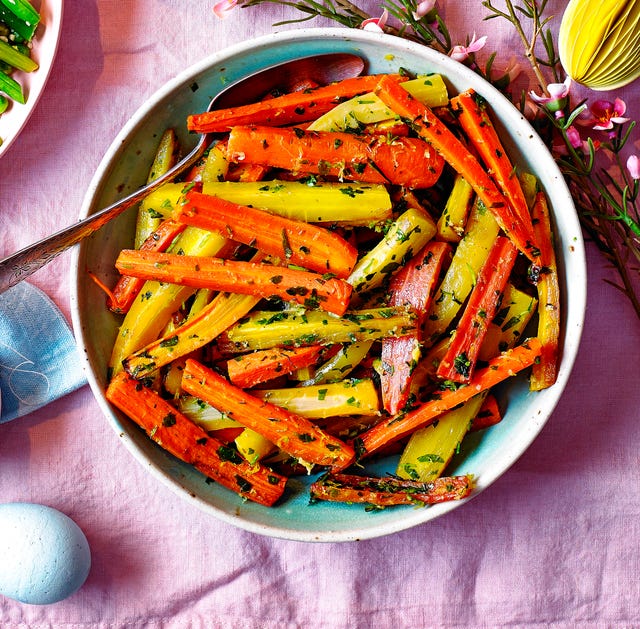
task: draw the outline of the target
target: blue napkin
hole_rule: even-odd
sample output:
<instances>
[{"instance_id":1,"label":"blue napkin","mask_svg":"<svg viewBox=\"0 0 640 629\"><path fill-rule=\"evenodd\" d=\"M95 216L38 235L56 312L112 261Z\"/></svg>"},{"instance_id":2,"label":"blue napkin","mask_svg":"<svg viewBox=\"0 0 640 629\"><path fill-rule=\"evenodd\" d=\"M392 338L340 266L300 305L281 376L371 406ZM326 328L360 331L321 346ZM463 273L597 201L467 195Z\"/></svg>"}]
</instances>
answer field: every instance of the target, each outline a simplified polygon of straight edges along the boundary
<instances>
[{"instance_id":1,"label":"blue napkin","mask_svg":"<svg viewBox=\"0 0 640 629\"><path fill-rule=\"evenodd\" d=\"M0 295L0 380L1 402L0 424L27 414L80 387L86 382L72 332L62 314L53 302L41 290L26 282L22 282Z\"/></svg>"}]
</instances>

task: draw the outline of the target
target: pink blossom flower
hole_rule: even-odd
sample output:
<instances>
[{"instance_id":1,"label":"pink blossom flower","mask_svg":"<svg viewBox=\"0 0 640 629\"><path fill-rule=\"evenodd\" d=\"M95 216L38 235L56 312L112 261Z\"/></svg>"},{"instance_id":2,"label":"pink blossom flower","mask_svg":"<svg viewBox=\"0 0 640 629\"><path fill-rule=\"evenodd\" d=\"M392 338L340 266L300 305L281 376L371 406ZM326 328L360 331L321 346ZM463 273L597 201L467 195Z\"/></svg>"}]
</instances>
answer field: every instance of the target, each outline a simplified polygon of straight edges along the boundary
<instances>
[{"instance_id":1,"label":"pink blossom flower","mask_svg":"<svg viewBox=\"0 0 640 629\"><path fill-rule=\"evenodd\" d=\"M591 125L594 130L609 130L613 128L614 124L623 124L630 119L623 116L626 111L626 103L621 99L617 97L613 103L606 100L600 100L596 101L590 106L589 111L585 119L585 124Z\"/></svg>"},{"instance_id":2,"label":"pink blossom flower","mask_svg":"<svg viewBox=\"0 0 640 629\"><path fill-rule=\"evenodd\" d=\"M423 0L419 2L413 14L414 19L418 20L427 15L434 9L436 4L436 0Z\"/></svg>"},{"instance_id":3,"label":"pink blossom flower","mask_svg":"<svg viewBox=\"0 0 640 629\"><path fill-rule=\"evenodd\" d=\"M476 40L476 34L474 33L471 40L467 46L457 45L453 47L449 54L450 57L455 60L461 62L467 59L470 54L477 52L483 48L487 40L487 36L483 36Z\"/></svg>"},{"instance_id":4,"label":"pink blossom flower","mask_svg":"<svg viewBox=\"0 0 640 629\"><path fill-rule=\"evenodd\" d=\"M379 18L369 18L363 21L360 26L361 29L366 31L382 33L384 32L384 28L388 19L388 11L385 9L382 14Z\"/></svg>"},{"instance_id":5,"label":"pink blossom flower","mask_svg":"<svg viewBox=\"0 0 640 629\"><path fill-rule=\"evenodd\" d=\"M583 142L578 131L574 126L570 126L566 131L567 138L573 148L579 148L583 147Z\"/></svg>"},{"instance_id":6,"label":"pink blossom flower","mask_svg":"<svg viewBox=\"0 0 640 629\"><path fill-rule=\"evenodd\" d=\"M225 19L234 8L236 7L238 0L221 0L214 5L213 10L216 16L220 19Z\"/></svg>"},{"instance_id":7,"label":"pink blossom flower","mask_svg":"<svg viewBox=\"0 0 640 629\"><path fill-rule=\"evenodd\" d=\"M563 83L550 83L547 87L548 96L544 95L541 96L532 91L529 92L529 95L532 100L540 105L544 105L551 111L558 111L564 106L565 100L569 93L571 85L571 78L567 77Z\"/></svg>"},{"instance_id":8,"label":"pink blossom flower","mask_svg":"<svg viewBox=\"0 0 640 629\"><path fill-rule=\"evenodd\" d=\"M636 155L630 155L627 161L626 165L630 175L634 180L640 180L640 156Z\"/></svg>"},{"instance_id":9,"label":"pink blossom flower","mask_svg":"<svg viewBox=\"0 0 640 629\"><path fill-rule=\"evenodd\" d=\"M566 137L570 145L575 149L579 149L586 154L589 152L589 143L587 140L583 140L577 128L572 125L566 129ZM564 143L560 145L553 145L553 150L556 154L567 155L568 151L566 146ZM594 150L599 150L601 146L600 142L592 140L594 148Z\"/></svg>"}]
</instances>

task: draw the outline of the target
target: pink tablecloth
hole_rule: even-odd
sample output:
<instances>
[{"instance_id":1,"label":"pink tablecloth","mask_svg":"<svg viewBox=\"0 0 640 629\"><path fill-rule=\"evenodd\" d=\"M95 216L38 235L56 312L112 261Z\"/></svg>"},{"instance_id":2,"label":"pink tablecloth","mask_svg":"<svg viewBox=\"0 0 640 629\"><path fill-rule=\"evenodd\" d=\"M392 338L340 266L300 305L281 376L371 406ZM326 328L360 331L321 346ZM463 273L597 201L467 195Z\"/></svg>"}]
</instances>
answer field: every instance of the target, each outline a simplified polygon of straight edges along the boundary
<instances>
[{"instance_id":1,"label":"pink tablecloth","mask_svg":"<svg viewBox=\"0 0 640 629\"><path fill-rule=\"evenodd\" d=\"M0 597L0 627L230 627L246 629L498 626L539 627L640 627L640 486L638 482L640 399L640 325L627 301L604 280L614 278L603 258L589 245L589 295L583 344L567 392L538 439L505 476L467 505L432 523L392 536L359 543L308 545L263 537L238 530L196 510L147 474L124 448L100 412L87 387L17 421L0 426L0 501L35 501L55 506L75 519L88 535L94 562L87 582L73 597L52 606L34 607ZM1 253L6 254L76 219L89 180L118 129L148 96L182 68L231 43L272 31L272 23L292 14L274 6L238 12L221 23L212 15L213 0L98 0L94 2L66 0L61 44L50 83L27 128L0 162ZM468 32L491 35L488 48L511 52L521 48L497 21L481 22L481 3L467 0L446 6L458 39ZM69 316L68 255L64 255L33 278ZM640 84L623 93L637 119Z\"/></svg>"}]
</instances>

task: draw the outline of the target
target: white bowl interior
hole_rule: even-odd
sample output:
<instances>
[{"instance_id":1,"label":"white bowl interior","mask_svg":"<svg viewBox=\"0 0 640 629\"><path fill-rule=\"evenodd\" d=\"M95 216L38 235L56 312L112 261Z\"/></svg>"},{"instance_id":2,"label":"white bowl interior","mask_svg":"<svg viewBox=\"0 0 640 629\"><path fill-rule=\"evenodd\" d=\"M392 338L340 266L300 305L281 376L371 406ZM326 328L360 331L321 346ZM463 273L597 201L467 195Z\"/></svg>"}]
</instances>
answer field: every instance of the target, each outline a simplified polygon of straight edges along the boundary
<instances>
[{"instance_id":1,"label":"white bowl interior","mask_svg":"<svg viewBox=\"0 0 640 629\"><path fill-rule=\"evenodd\" d=\"M425 47L395 37L342 29L303 29L267 36L221 51L192 67L165 86L140 108L111 145L88 190L81 214L87 216L142 185L162 131L172 125L185 146L196 140L185 131L186 115L206 109L211 97L229 83L270 65L294 58L332 52L354 52L366 59L368 73L395 72L401 67L420 73L442 72L453 93L471 87L489 101L507 151L519 167L535 173L549 199L556 227L556 246L563 292L563 350L557 384L543 392L531 393L523 377L512 379L501 388L500 397L506 404L507 413L500 424L468 438L450 473L474 473L477 483L474 496L488 487L516 461L538 434L552 412L566 384L577 353L582 328L586 297L586 267L581 231L572 201L561 175L549 152L521 114L498 92L469 69ZM81 244L76 253L72 282L72 317L77 340L82 349L89 383L106 417L135 457L175 491L213 515L246 530L282 538L311 541L348 541L384 535L426 522L464 504L456 501L427 508L400 507L367 514L362 506L327 503L309 505L307 488L313 478L291 479L284 502L272 509L244 501L220 486L207 482L201 474L167 454L106 401L107 363L119 323L118 318L96 304L104 303L104 296L87 274L90 270L109 285L115 282L114 262L120 249L131 245L135 215L133 208ZM372 469L378 473L395 472L396 456L378 461Z\"/></svg>"}]
</instances>

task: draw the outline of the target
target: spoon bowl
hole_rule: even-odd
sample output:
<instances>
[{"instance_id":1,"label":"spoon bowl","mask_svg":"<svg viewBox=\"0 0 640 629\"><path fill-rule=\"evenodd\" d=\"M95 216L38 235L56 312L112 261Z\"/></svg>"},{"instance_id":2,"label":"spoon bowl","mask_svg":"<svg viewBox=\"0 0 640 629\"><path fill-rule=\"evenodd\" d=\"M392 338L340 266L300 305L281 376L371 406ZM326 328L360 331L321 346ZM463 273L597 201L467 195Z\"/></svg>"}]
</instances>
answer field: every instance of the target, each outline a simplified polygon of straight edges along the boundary
<instances>
[{"instance_id":1,"label":"spoon bowl","mask_svg":"<svg viewBox=\"0 0 640 629\"><path fill-rule=\"evenodd\" d=\"M212 142L213 134L202 134L194 148L165 174L77 223L59 231L7 257L0 261L0 294L47 264L59 254L94 233L128 208L136 204L165 183L174 179L198 162ZM274 64L229 84L211 98L206 111L234 106L244 102L249 102L274 90L285 92L290 91L303 82L310 81L322 85L359 75L364 70L364 62L358 55L343 53L327 53Z\"/></svg>"}]
</instances>

